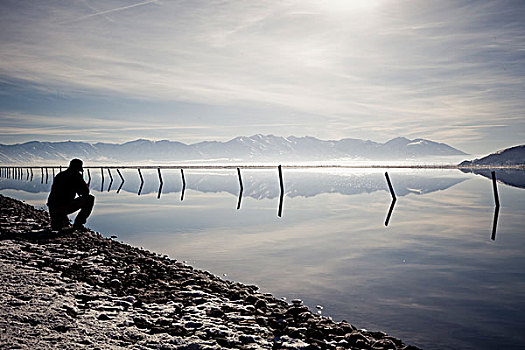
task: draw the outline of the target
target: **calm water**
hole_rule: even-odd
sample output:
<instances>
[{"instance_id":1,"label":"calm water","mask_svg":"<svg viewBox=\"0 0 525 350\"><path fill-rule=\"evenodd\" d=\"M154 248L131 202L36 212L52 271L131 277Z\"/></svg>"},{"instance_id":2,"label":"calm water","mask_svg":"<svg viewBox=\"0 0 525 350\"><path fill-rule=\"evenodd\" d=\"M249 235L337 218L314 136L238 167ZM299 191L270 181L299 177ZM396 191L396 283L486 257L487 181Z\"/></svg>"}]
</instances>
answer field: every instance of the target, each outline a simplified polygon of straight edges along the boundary
<instances>
[{"instance_id":1,"label":"calm water","mask_svg":"<svg viewBox=\"0 0 525 350\"><path fill-rule=\"evenodd\" d=\"M159 181L155 170L143 170L145 182L139 197L140 180L136 171L121 171L126 180L118 194L121 179L113 172L114 181L111 185L107 173L102 187L99 171L91 173L91 187L97 199L95 210L87 225L108 236L115 234L120 240L161 253L230 279L257 285L279 297L300 298L315 311L316 304L324 306L323 313L337 320L345 319L358 327L385 331L410 343L429 349L455 348L460 349L524 349L525 342L525 188L525 171L498 172L497 177L508 184L498 183L501 204L494 241L491 239L494 219L494 203L491 180L483 176L452 170L388 170L398 198L387 227L385 221L392 202L382 170L298 170L284 169L285 194L282 218L277 217L279 201L279 183L276 170L242 170L244 189L240 209L237 211L239 188L237 173L231 170L185 170L186 185L182 202L180 171L163 171L164 186L158 200ZM44 207L51 180L51 172L48 185L36 174L32 181L0 179L0 193Z\"/></svg>"}]
</instances>

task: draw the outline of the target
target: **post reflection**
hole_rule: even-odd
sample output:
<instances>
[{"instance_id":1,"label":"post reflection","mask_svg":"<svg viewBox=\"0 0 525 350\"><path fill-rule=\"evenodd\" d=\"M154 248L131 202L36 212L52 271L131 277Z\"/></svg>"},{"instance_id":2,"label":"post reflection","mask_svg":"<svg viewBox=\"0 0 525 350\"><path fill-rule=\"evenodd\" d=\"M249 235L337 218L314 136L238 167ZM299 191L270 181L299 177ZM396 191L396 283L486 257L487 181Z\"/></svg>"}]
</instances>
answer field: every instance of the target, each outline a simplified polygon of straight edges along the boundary
<instances>
[{"instance_id":1,"label":"post reflection","mask_svg":"<svg viewBox=\"0 0 525 350\"><path fill-rule=\"evenodd\" d=\"M395 197L393 197L388 212L385 222L385 226L388 226L391 216L393 212L394 206L395 208L395 204L397 200Z\"/></svg>"},{"instance_id":2,"label":"post reflection","mask_svg":"<svg viewBox=\"0 0 525 350\"><path fill-rule=\"evenodd\" d=\"M496 239L496 235L497 227L498 220L500 207L498 206L496 206L494 212L493 222L491 239L494 240Z\"/></svg>"}]
</instances>

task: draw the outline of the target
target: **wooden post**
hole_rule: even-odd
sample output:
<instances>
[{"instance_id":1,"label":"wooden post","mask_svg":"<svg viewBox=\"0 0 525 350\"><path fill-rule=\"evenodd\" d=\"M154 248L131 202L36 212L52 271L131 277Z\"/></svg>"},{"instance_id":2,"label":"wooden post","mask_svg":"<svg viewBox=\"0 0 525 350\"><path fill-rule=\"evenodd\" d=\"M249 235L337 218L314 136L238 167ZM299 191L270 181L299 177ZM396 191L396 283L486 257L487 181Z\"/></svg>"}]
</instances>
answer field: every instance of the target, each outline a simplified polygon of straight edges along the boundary
<instances>
[{"instance_id":1,"label":"wooden post","mask_svg":"<svg viewBox=\"0 0 525 350\"><path fill-rule=\"evenodd\" d=\"M52 175L54 179L55 175L54 166L52 169Z\"/></svg>"},{"instance_id":2,"label":"wooden post","mask_svg":"<svg viewBox=\"0 0 525 350\"><path fill-rule=\"evenodd\" d=\"M33 170L34 169L30 168L30 172L31 176L30 177L30 181L34 180L33 179Z\"/></svg>"},{"instance_id":3,"label":"wooden post","mask_svg":"<svg viewBox=\"0 0 525 350\"><path fill-rule=\"evenodd\" d=\"M90 170L88 167L87 171L88 175L88 187L89 187L91 180Z\"/></svg>"},{"instance_id":4,"label":"wooden post","mask_svg":"<svg viewBox=\"0 0 525 350\"><path fill-rule=\"evenodd\" d=\"M107 168L110 179L110 184L109 182L108 190L106 191L110 192L112 186L113 180L113 178L109 168Z\"/></svg>"},{"instance_id":5,"label":"wooden post","mask_svg":"<svg viewBox=\"0 0 525 350\"><path fill-rule=\"evenodd\" d=\"M492 231L491 238L493 240L495 240L496 236L497 225L499 214L500 205L499 196L497 188L497 183L495 171L491 171L492 182L493 186L493 190L495 205L495 209L494 214Z\"/></svg>"},{"instance_id":6,"label":"wooden post","mask_svg":"<svg viewBox=\"0 0 525 350\"><path fill-rule=\"evenodd\" d=\"M48 182L48 169L46 166L45 170L46 168L46 185Z\"/></svg>"},{"instance_id":7,"label":"wooden post","mask_svg":"<svg viewBox=\"0 0 525 350\"><path fill-rule=\"evenodd\" d=\"M160 167L156 170L158 170L158 173L160 185L164 184L163 183L162 174L161 176L161 171Z\"/></svg>"},{"instance_id":8,"label":"wooden post","mask_svg":"<svg viewBox=\"0 0 525 350\"><path fill-rule=\"evenodd\" d=\"M27 178L26 176L26 181L30 180L29 179L29 168L26 168Z\"/></svg>"},{"instance_id":9,"label":"wooden post","mask_svg":"<svg viewBox=\"0 0 525 350\"><path fill-rule=\"evenodd\" d=\"M499 197L497 188L497 184L495 172L496 171L492 171L491 173L493 186L494 198L495 202L495 206L498 207L500 206Z\"/></svg>"},{"instance_id":10,"label":"wooden post","mask_svg":"<svg viewBox=\"0 0 525 350\"><path fill-rule=\"evenodd\" d=\"M138 168L138 170L139 176L141 180L141 184L139 188L138 195L140 196L143 186L144 182L143 176L142 176L140 168Z\"/></svg>"},{"instance_id":11,"label":"wooden post","mask_svg":"<svg viewBox=\"0 0 525 350\"><path fill-rule=\"evenodd\" d=\"M183 201L184 197L184 195L186 184L184 173L183 169L181 168L182 187L181 196L181 201Z\"/></svg>"},{"instance_id":12,"label":"wooden post","mask_svg":"<svg viewBox=\"0 0 525 350\"><path fill-rule=\"evenodd\" d=\"M118 170L120 169L116 169L117 172L120 177L122 182L124 182L125 181L120 171Z\"/></svg>"},{"instance_id":13,"label":"wooden post","mask_svg":"<svg viewBox=\"0 0 525 350\"><path fill-rule=\"evenodd\" d=\"M104 182L104 174L102 166L100 169L101 171L101 188L100 192L103 192Z\"/></svg>"},{"instance_id":14,"label":"wooden post","mask_svg":"<svg viewBox=\"0 0 525 350\"><path fill-rule=\"evenodd\" d=\"M121 179L121 183L116 193L118 194L122 188L123 185L125 180L124 179L122 175L119 170L120 169L116 169L117 172Z\"/></svg>"},{"instance_id":15,"label":"wooden post","mask_svg":"<svg viewBox=\"0 0 525 350\"><path fill-rule=\"evenodd\" d=\"M279 177L280 185L280 200L279 205L278 216L280 217L282 216L282 212L284 195L284 187L282 173L281 165L279 165L278 168Z\"/></svg>"},{"instance_id":16,"label":"wooden post","mask_svg":"<svg viewBox=\"0 0 525 350\"><path fill-rule=\"evenodd\" d=\"M396 200L396 196L392 185L389 177L388 172L385 172L385 175L390 192L393 199Z\"/></svg>"},{"instance_id":17,"label":"wooden post","mask_svg":"<svg viewBox=\"0 0 525 350\"><path fill-rule=\"evenodd\" d=\"M161 170L159 166L157 170L158 170L159 182L159 186L157 199L160 199L162 191L163 183L161 172Z\"/></svg>"},{"instance_id":18,"label":"wooden post","mask_svg":"<svg viewBox=\"0 0 525 350\"><path fill-rule=\"evenodd\" d=\"M241 172L239 168L237 168L238 177L240 186L239 196L238 199L237 210L239 210L241 205L242 196L243 192L243 185L242 181Z\"/></svg>"}]
</instances>

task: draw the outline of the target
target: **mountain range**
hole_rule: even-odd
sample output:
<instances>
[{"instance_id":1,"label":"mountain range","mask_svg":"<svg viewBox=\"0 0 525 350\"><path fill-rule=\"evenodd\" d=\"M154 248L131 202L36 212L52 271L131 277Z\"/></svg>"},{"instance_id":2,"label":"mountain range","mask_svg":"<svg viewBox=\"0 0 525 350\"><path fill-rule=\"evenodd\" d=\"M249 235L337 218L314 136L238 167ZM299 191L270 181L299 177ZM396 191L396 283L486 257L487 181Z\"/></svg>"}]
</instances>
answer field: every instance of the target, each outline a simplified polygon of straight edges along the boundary
<instances>
[{"instance_id":1,"label":"mountain range","mask_svg":"<svg viewBox=\"0 0 525 350\"><path fill-rule=\"evenodd\" d=\"M525 145L520 145L505 149L504 149L481 158L477 159L471 161L467 160L459 164L460 167L485 166L489 165L496 166L504 166L521 165L525 165Z\"/></svg>"},{"instance_id":2,"label":"mountain range","mask_svg":"<svg viewBox=\"0 0 525 350\"><path fill-rule=\"evenodd\" d=\"M418 138L410 140L401 136L384 143L366 140L347 138L339 140L322 140L312 137L286 137L258 134L248 137L237 137L226 142L208 141L191 144L165 140L155 141L141 139L121 144L112 143L60 142L45 142L33 141L21 144L6 145L0 143L0 162L5 164L22 163L39 163L53 161L67 161L73 158L80 158L86 161L110 162L143 161L161 161L166 162L196 160L245 161L311 161L345 159L356 160L396 160L405 159L420 160L431 157L467 155L463 152L446 144Z\"/></svg>"}]
</instances>

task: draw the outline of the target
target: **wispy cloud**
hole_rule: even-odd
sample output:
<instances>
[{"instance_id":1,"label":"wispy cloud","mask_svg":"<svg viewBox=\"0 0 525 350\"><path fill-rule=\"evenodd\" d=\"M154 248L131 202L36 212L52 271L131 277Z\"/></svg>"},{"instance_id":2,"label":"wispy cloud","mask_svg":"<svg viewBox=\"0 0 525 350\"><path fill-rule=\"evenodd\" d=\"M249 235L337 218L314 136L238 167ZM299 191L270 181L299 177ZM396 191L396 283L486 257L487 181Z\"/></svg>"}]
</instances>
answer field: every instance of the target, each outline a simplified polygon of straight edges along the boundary
<instances>
[{"instance_id":1,"label":"wispy cloud","mask_svg":"<svg viewBox=\"0 0 525 350\"><path fill-rule=\"evenodd\" d=\"M94 17L108 14L112 13L126 10L141 6L142 6L157 2L159 0L148 0L150 1L146 1L137 3L131 5L123 6L117 8L113 8L108 10L100 11L96 11L96 12L67 21L60 23L63 24L67 24L76 22L80 21Z\"/></svg>"}]
</instances>

